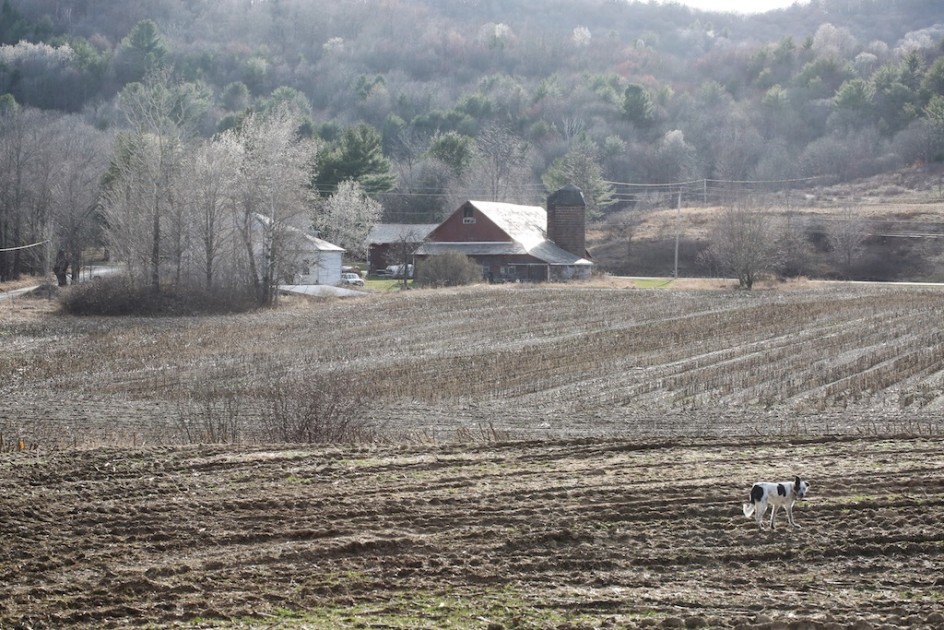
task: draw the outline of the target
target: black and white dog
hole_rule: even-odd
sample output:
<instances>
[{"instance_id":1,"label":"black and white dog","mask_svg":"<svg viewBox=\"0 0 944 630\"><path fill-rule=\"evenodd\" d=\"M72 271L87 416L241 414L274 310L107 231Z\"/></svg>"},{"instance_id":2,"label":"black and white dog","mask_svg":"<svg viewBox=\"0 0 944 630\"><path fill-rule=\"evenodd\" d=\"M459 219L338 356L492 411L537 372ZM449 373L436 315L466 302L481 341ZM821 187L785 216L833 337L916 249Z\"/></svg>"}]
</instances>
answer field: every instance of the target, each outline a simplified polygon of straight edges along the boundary
<instances>
[{"instance_id":1,"label":"black and white dog","mask_svg":"<svg viewBox=\"0 0 944 630\"><path fill-rule=\"evenodd\" d=\"M778 509L783 508L786 513L790 527L797 527L793 515L793 506L799 500L804 499L810 484L797 476L794 482L758 482L753 485L750 494L750 503L743 503L743 512L746 517L755 516L759 528L763 529L762 521L769 505L772 509L770 521L771 530L775 525L775 520Z\"/></svg>"}]
</instances>

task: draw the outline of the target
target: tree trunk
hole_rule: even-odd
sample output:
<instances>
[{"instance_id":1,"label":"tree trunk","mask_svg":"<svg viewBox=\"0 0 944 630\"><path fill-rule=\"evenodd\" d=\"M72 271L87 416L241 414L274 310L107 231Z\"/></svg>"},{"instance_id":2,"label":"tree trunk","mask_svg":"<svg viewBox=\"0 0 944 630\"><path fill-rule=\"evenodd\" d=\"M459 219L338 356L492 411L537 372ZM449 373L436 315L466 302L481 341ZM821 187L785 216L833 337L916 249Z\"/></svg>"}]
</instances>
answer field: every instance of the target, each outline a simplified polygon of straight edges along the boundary
<instances>
[{"instance_id":1,"label":"tree trunk","mask_svg":"<svg viewBox=\"0 0 944 630\"><path fill-rule=\"evenodd\" d=\"M160 213L156 207L153 216L152 240L151 263L151 285L154 292L159 292L160 288L160 274L159 270L160 258L160 246L161 234Z\"/></svg>"},{"instance_id":2,"label":"tree trunk","mask_svg":"<svg viewBox=\"0 0 944 630\"><path fill-rule=\"evenodd\" d=\"M70 263L65 251L63 249L59 249L57 253L56 259L53 270L56 277L58 286L62 287L67 286L68 280L67 271Z\"/></svg>"}]
</instances>

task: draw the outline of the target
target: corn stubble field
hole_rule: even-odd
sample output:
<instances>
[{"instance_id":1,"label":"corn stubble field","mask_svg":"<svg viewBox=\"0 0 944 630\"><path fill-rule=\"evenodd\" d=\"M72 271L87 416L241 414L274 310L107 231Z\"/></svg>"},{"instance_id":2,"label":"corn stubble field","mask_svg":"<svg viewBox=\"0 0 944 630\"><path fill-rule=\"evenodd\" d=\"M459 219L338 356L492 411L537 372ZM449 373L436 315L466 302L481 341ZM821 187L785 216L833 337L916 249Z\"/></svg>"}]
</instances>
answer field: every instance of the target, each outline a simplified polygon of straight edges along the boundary
<instances>
[{"instance_id":1,"label":"corn stubble field","mask_svg":"<svg viewBox=\"0 0 944 630\"><path fill-rule=\"evenodd\" d=\"M0 302L0 627L180 627L545 628L726 627L803 628L944 627L944 289L858 285L802 286L746 293L723 290L644 290L591 284L380 293L345 301L287 301L275 311L223 317L130 319L67 318L42 301ZM797 473L812 481L811 497L795 510L800 528L761 532L740 511L753 480L790 480Z\"/></svg>"}]
</instances>

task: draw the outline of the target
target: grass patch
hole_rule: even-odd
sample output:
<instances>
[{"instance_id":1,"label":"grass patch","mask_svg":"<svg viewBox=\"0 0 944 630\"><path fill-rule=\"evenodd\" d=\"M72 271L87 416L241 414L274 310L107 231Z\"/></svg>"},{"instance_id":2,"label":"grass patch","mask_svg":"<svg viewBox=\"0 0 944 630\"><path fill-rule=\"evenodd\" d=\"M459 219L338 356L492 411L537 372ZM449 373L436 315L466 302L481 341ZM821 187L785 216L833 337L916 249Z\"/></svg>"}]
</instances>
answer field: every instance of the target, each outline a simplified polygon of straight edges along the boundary
<instances>
[{"instance_id":1,"label":"grass patch","mask_svg":"<svg viewBox=\"0 0 944 630\"><path fill-rule=\"evenodd\" d=\"M675 283L675 278L634 278L633 283L636 288L645 289L653 289L668 288Z\"/></svg>"},{"instance_id":2,"label":"grass patch","mask_svg":"<svg viewBox=\"0 0 944 630\"><path fill-rule=\"evenodd\" d=\"M592 615L549 608L538 602L530 601L522 594L509 588L471 593L405 593L385 601L366 602L352 606L326 605L307 611L292 611L280 607L264 616L278 622L278 628L363 628L367 627L436 630L443 628L469 630L493 627L520 628L548 628L568 624L580 627L593 621ZM246 628L258 626L258 619L242 619L231 622L220 623L217 627L234 628Z\"/></svg>"},{"instance_id":3,"label":"grass patch","mask_svg":"<svg viewBox=\"0 0 944 630\"><path fill-rule=\"evenodd\" d=\"M385 291L396 291L401 289L402 284L401 280L389 278L367 278L365 282L364 288L382 292ZM413 288L413 282L411 279L407 284L408 288Z\"/></svg>"}]
</instances>

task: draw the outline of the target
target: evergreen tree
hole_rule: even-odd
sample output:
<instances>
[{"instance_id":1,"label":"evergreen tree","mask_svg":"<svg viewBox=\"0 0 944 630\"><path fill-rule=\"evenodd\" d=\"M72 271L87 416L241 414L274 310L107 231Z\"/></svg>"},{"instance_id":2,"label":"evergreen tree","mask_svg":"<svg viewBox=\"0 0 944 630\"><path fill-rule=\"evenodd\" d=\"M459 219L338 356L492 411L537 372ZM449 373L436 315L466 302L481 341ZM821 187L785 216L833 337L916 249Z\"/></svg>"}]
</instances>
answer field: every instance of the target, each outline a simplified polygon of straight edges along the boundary
<instances>
[{"instance_id":1,"label":"evergreen tree","mask_svg":"<svg viewBox=\"0 0 944 630\"><path fill-rule=\"evenodd\" d=\"M122 41L117 51L116 67L120 80L125 83L140 80L150 72L154 72L164 67L169 53L168 46L154 21L147 19L137 23L128 35Z\"/></svg>"},{"instance_id":2,"label":"evergreen tree","mask_svg":"<svg viewBox=\"0 0 944 630\"><path fill-rule=\"evenodd\" d=\"M654 108L650 94L642 85L632 83L626 87L624 92L623 105L623 112L626 118L636 126L640 128L646 128L650 126L654 119Z\"/></svg>"},{"instance_id":3,"label":"evergreen tree","mask_svg":"<svg viewBox=\"0 0 944 630\"><path fill-rule=\"evenodd\" d=\"M390 162L382 153L382 137L376 129L364 122L353 127L345 129L337 142L331 144L319 158L317 174L312 183L322 196L330 196L338 190L341 182L349 180L356 182L366 194L372 195L391 190L397 182Z\"/></svg>"},{"instance_id":4,"label":"evergreen tree","mask_svg":"<svg viewBox=\"0 0 944 630\"><path fill-rule=\"evenodd\" d=\"M556 191L569 183L579 187L585 196L587 219L597 219L604 213L605 209L615 203L615 195L612 185L604 179L599 157L599 150L593 142L585 139L578 142L563 156L554 161L542 178L544 185L548 192Z\"/></svg>"}]
</instances>

